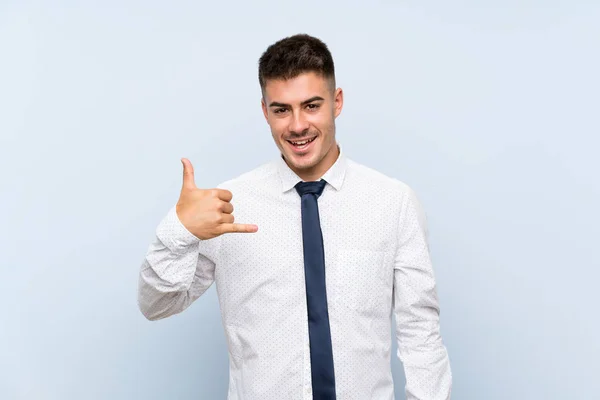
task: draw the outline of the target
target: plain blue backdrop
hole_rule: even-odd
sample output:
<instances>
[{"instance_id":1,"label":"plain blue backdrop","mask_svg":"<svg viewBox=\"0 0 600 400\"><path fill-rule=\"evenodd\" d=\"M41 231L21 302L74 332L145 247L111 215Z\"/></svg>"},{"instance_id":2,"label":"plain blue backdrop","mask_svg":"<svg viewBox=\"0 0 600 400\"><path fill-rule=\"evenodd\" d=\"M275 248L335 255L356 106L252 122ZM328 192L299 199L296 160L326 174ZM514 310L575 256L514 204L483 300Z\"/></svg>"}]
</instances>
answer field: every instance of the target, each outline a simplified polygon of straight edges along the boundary
<instances>
[{"instance_id":1,"label":"plain blue backdrop","mask_svg":"<svg viewBox=\"0 0 600 400\"><path fill-rule=\"evenodd\" d=\"M226 348L214 286L184 313L158 322L145 321L136 304L138 271L159 220L177 200L181 184L181 156L194 162L198 187L212 187L278 156L261 110L256 61L270 43L302 31L323 38L334 55L339 86L345 90L345 107L337 122L339 139L349 157L408 183L417 191L427 214L441 306L441 331L450 355L454 378L453 400L600 399L599 283L600 125L600 4L595 1L466 1L299 2L209 2L106 1L0 2L0 297L0 399L225 399L228 375ZM392 363L398 399L404 399L402 366L395 357Z\"/></svg>"}]
</instances>

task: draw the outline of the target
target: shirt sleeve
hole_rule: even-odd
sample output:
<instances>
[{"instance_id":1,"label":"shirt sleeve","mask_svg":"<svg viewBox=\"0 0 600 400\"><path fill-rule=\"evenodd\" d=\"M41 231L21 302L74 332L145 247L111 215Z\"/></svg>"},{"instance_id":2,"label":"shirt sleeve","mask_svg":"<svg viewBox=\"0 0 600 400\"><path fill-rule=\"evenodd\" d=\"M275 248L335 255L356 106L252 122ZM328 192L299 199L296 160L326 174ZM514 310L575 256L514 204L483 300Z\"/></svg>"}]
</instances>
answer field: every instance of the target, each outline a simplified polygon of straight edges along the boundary
<instances>
[{"instance_id":1,"label":"shirt sleeve","mask_svg":"<svg viewBox=\"0 0 600 400\"><path fill-rule=\"evenodd\" d=\"M440 311L434 274L432 267L428 245L426 219L420 204L413 190L409 187L405 192L399 219L398 248L395 256L394 285L394 311L396 322L396 337L398 345L398 356L403 365L406 379L406 400L446 400L451 398L452 376L448 354L441 337L439 317Z\"/></svg>"},{"instance_id":2,"label":"shirt sleeve","mask_svg":"<svg viewBox=\"0 0 600 400\"><path fill-rule=\"evenodd\" d=\"M143 315L150 320L158 320L181 312L202 295L212 284L214 280L214 273L217 260L220 236L206 240L201 240L186 229L177 216L176 207L173 206L157 227L155 237L148 249L140 269L138 289L138 305Z\"/></svg>"}]
</instances>

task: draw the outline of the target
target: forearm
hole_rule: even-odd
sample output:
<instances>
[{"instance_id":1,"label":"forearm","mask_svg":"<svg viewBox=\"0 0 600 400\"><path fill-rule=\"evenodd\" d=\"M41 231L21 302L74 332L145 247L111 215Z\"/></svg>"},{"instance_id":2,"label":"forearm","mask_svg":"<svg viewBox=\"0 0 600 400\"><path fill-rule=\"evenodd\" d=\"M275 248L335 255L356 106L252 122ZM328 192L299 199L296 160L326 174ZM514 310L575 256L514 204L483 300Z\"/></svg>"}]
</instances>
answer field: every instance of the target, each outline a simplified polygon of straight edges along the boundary
<instances>
[{"instance_id":1,"label":"forearm","mask_svg":"<svg viewBox=\"0 0 600 400\"><path fill-rule=\"evenodd\" d=\"M440 348L427 350L418 356L424 359L415 365L405 364L406 385L405 390L407 400L448 400L451 398L452 376L447 354L443 346Z\"/></svg>"},{"instance_id":2,"label":"forearm","mask_svg":"<svg viewBox=\"0 0 600 400\"><path fill-rule=\"evenodd\" d=\"M450 399L452 383L452 376L448 353L441 337L436 306L432 305L426 309L420 309L422 315L414 315L409 319L407 313L397 313L396 335L398 343L398 351L397 355L403 365L406 379L406 400L446 400Z\"/></svg>"},{"instance_id":3,"label":"forearm","mask_svg":"<svg viewBox=\"0 0 600 400\"><path fill-rule=\"evenodd\" d=\"M138 292L138 303L140 310L147 319L154 320L164 318L182 311L205 292L214 280L214 271L216 255L215 242L207 241L201 241L186 230L180 222L173 207L161 222L156 231L156 237L149 247L140 270Z\"/></svg>"}]
</instances>

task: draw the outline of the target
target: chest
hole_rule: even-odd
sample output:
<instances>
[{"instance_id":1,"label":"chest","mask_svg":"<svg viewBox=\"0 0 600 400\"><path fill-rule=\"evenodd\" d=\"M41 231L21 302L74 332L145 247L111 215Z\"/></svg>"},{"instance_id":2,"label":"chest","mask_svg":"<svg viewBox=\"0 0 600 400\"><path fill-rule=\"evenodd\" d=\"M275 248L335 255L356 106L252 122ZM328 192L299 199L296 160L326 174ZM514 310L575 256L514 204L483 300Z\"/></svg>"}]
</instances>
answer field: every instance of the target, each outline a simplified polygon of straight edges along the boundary
<instances>
[{"instance_id":1,"label":"chest","mask_svg":"<svg viewBox=\"0 0 600 400\"><path fill-rule=\"evenodd\" d=\"M265 196L259 200L235 203L235 223L249 223L258 225L258 232L250 234L231 234L223 236L221 256L226 263L259 263L273 265L302 261L303 241L301 204L299 197L291 191L287 196ZM331 187L318 199L319 224L321 228L325 258L333 261L333 257L341 252L388 252L395 250L397 231L397 214L391 210L384 199L376 199L365 196L342 196L332 192Z\"/></svg>"},{"instance_id":2,"label":"chest","mask_svg":"<svg viewBox=\"0 0 600 400\"><path fill-rule=\"evenodd\" d=\"M282 198L268 197L256 201L234 204L236 222L258 224L258 232L250 234L231 234L223 236L216 273L216 279L221 300L229 305L228 309L247 310L254 300L258 304L284 304L291 299L303 301L305 272L303 246L301 202L295 193ZM393 280L393 259L397 230L397 218L387 211L385 202L366 198L354 198L350 202L346 197L323 194L318 200L320 225L322 231L328 299L334 304L359 310L376 308L377 302L390 297Z\"/></svg>"}]
</instances>

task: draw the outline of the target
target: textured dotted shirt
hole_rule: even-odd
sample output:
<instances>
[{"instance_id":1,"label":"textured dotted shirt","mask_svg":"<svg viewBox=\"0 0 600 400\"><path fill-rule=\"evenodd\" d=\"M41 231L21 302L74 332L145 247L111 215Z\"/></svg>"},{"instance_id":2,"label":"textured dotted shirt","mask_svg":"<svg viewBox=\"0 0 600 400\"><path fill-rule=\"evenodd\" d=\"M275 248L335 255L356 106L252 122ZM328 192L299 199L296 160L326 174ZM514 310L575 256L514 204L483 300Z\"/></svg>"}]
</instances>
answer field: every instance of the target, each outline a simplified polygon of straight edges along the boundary
<instances>
[{"instance_id":1,"label":"textured dotted shirt","mask_svg":"<svg viewBox=\"0 0 600 400\"><path fill-rule=\"evenodd\" d=\"M141 267L138 299L141 312L150 320L161 319L183 311L214 283L216 287L228 349L230 371L227 400L312 400L310 358L301 225L301 199L294 187L301 180L280 156L274 160L217 186L232 191L235 222L258 224L257 233L227 234L208 240L199 240L182 225L173 206L160 223ZM439 305L428 245L425 217L414 191L404 183L349 159L340 148L340 155L334 164L322 177L327 183L318 203L325 255L326 286L337 396L338 400L392 400L394 395L390 363L392 339L397 340L398 356L405 369L407 400L445 400L450 398L452 378L448 355L440 334ZM397 324L392 327L392 312Z\"/></svg>"}]
</instances>

